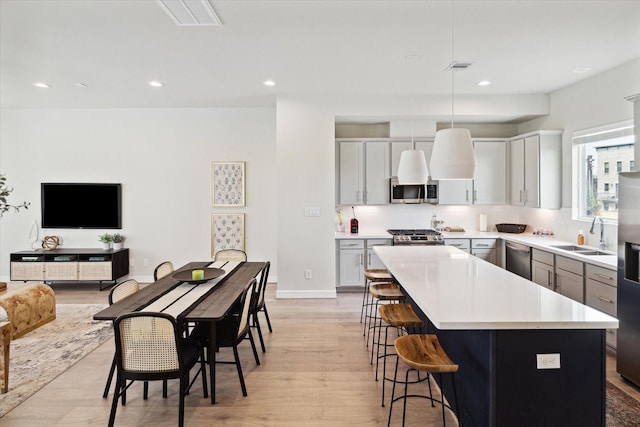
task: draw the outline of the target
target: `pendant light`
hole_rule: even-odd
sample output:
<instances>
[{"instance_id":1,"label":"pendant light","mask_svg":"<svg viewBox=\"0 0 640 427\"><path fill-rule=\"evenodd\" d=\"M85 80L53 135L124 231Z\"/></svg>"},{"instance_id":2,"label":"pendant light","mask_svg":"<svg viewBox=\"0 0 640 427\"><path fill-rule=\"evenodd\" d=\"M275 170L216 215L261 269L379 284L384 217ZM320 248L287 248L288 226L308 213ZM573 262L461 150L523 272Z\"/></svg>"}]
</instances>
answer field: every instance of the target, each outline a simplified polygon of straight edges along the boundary
<instances>
[{"instance_id":1,"label":"pendant light","mask_svg":"<svg viewBox=\"0 0 640 427\"><path fill-rule=\"evenodd\" d=\"M476 162L470 133L468 129L460 128L454 128L454 74L455 70L454 51L454 3L452 0L451 23L451 50L452 62L449 67L451 71L451 128L439 130L436 134L429 167L432 179L439 180L473 179L475 170Z\"/></svg>"},{"instance_id":2,"label":"pendant light","mask_svg":"<svg viewBox=\"0 0 640 427\"><path fill-rule=\"evenodd\" d=\"M401 152L397 175L399 185L416 185L425 184L428 179L428 170L426 161L423 150L405 150ZM412 119L411 125L412 123L412 147L415 147L413 138L414 132Z\"/></svg>"}]
</instances>

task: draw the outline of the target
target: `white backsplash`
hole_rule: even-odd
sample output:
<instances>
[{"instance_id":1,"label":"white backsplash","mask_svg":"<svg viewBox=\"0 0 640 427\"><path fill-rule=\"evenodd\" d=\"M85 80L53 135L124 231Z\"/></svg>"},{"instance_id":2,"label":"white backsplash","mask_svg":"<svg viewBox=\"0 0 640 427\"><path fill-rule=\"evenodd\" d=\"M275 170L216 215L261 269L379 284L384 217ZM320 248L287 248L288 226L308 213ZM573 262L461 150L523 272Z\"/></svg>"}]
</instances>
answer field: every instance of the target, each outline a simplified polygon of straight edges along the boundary
<instances>
[{"instance_id":1,"label":"white backsplash","mask_svg":"<svg viewBox=\"0 0 640 427\"><path fill-rule=\"evenodd\" d=\"M528 225L526 233L530 233L536 228L553 231L555 237L565 241L576 242L578 230L583 230L585 234L585 245L597 247L599 243L599 224L595 229L595 234L589 234L590 222L571 220L571 208L565 208L557 210L539 209L510 206L447 206L424 204L408 204L404 205L354 206L355 213L359 223L360 232L376 232L393 228L431 228L431 219L434 212L439 220L444 220L443 226L459 226L468 231L477 231L479 227L479 218L481 213L487 214L488 231L496 231L495 224L500 223L523 223ZM605 237L608 244L606 249L615 251L617 243L617 226L612 224L605 224ZM339 206L345 226L348 230L349 219L353 217L351 206Z\"/></svg>"}]
</instances>

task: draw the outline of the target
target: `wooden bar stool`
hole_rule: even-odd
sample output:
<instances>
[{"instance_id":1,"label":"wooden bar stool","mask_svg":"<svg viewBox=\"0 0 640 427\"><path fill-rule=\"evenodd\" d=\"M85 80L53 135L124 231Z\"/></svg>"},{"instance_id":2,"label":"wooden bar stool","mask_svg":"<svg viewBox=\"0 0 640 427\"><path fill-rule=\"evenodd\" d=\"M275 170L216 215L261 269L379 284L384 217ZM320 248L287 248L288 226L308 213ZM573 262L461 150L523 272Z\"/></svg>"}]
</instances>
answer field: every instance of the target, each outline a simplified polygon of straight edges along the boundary
<instances>
[{"instance_id":1,"label":"wooden bar stool","mask_svg":"<svg viewBox=\"0 0 640 427\"><path fill-rule=\"evenodd\" d=\"M400 399L404 400L402 425L404 426L406 413L406 401L408 397L417 397L429 399L434 407L434 402L442 403L442 411L443 425L446 425L445 416L445 407L451 409L458 417L459 425L461 425L459 418L459 408L455 383L454 373L458 371L459 366L452 361L441 346L436 335L432 334L416 334L397 337L394 344L398 357L396 364L388 422L390 427L393 406L394 402ZM451 373L456 412L450 405L446 403L442 385L442 373ZM403 395L395 397L395 385L397 381L398 363L401 358L409 366L405 375L405 389ZM429 387L429 396L413 394L409 395L407 391L408 385L425 381L427 380ZM431 390L429 374L439 374L441 389L441 400L434 399ZM417 381L409 381L409 371L418 371L418 377ZM427 372L425 380L419 378L419 372Z\"/></svg>"},{"instance_id":2,"label":"wooden bar stool","mask_svg":"<svg viewBox=\"0 0 640 427\"><path fill-rule=\"evenodd\" d=\"M366 317L365 319L366 310L369 306L371 304L369 300L370 295L369 290L369 286L374 282L385 282L392 283L394 279L388 270L384 269L366 269L364 272L364 280L363 299L361 311L361 315L360 322L362 323L364 317L365 323L363 330L363 336L365 335L367 330L366 325Z\"/></svg>"},{"instance_id":3,"label":"wooden bar stool","mask_svg":"<svg viewBox=\"0 0 640 427\"><path fill-rule=\"evenodd\" d=\"M365 327L367 318L369 322L366 345L368 346L371 329L375 330L376 326L378 309L381 301L386 301L391 303L404 301L405 297L397 284L393 283L377 283L369 286L369 290L372 300L369 306L369 313L365 319Z\"/></svg>"},{"instance_id":4,"label":"wooden bar stool","mask_svg":"<svg viewBox=\"0 0 640 427\"><path fill-rule=\"evenodd\" d=\"M378 381L378 370L380 358L383 358L383 364L382 405L384 408L385 385L384 381L392 379L386 377L386 358L396 354L388 354L387 349L390 346L394 346L394 344L388 344L388 334L389 328L398 328L400 335L405 330L408 334L415 333L421 333L420 329L424 326L424 323L417 315L410 304L402 303L390 304L381 305L378 309L380 319L380 323L378 329L378 335L376 355L376 381ZM382 321L386 322L384 341L381 341ZM380 356L380 348L381 344L384 348L384 354ZM371 362L373 359L373 345L372 348L372 355Z\"/></svg>"}]
</instances>

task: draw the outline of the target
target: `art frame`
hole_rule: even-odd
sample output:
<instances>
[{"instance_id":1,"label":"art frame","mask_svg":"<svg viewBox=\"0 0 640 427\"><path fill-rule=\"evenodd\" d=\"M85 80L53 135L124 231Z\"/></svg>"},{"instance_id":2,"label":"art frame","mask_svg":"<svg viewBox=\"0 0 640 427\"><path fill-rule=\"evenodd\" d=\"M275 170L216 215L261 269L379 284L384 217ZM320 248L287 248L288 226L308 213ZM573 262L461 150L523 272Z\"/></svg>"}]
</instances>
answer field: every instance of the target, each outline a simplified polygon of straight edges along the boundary
<instances>
[{"instance_id":1,"label":"art frame","mask_svg":"<svg viewBox=\"0 0 640 427\"><path fill-rule=\"evenodd\" d=\"M217 252L224 249L236 249L245 251L245 214L241 213L213 213L211 220L211 256L214 257Z\"/></svg>"},{"instance_id":2,"label":"art frame","mask_svg":"<svg viewBox=\"0 0 640 427\"><path fill-rule=\"evenodd\" d=\"M245 206L245 162L240 161L236 162L211 162L211 182L212 187L211 202L213 207L238 207Z\"/></svg>"}]
</instances>

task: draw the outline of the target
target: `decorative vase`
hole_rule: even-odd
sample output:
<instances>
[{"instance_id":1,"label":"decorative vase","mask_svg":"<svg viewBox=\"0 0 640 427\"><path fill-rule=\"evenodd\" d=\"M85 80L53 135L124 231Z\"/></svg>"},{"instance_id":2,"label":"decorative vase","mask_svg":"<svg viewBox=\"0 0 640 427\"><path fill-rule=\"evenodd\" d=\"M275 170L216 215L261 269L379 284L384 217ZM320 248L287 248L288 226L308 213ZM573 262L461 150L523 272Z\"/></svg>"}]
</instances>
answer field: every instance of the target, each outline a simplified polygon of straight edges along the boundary
<instances>
[{"instance_id":1,"label":"decorative vase","mask_svg":"<svg viewBox=\"0 0 640 427\"><path fill-rule=\"evenodd\" d=\"M104 250L109 250L110 248L110 243L108 242L102 242L102 246Z\"/></svg>"},{"instance_id":2,"label":"decorative vase","mask_svg":"<svg viewBox=\"0 0 640 427\"><path fill-rule=\"evenodd\" d=\"M123 242L114 242L113 245L113 249L115 250L119 250L123 248Z\"/></svg>"}]
</instances>

